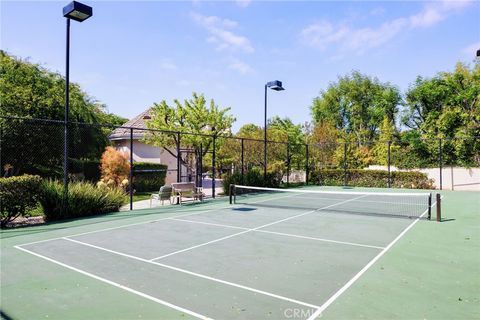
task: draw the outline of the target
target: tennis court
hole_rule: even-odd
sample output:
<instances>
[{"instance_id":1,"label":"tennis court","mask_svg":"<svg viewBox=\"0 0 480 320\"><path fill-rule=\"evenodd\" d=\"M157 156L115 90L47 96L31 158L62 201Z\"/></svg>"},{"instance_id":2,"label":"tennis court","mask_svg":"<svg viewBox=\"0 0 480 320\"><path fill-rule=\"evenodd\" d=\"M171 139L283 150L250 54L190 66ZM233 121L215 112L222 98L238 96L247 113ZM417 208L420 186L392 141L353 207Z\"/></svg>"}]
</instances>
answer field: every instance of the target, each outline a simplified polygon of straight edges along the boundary
<instances>
[{"instance_id":1,"label":"tennis court","mask_svg":"<svg viewBox=\"0 0 480 320\"><path fill-rule=\"evenodd\" d=\"M426 219L431 209L435 210L435 200L427 193L401 193L329 191L321 193L310 189L297 192L262 190L238 187L230 205L225 199L199 205L157 209L139 212L135 219L131 216L113 222L101 217L88 231L71 232L75 229L66 227L20 237L38 240L20 243L17 238L13 247L19 263L26 262L31 268L19 264L21 270L29 269L31 273L20 285L32 288L33 295L45 288L45 293L61 296L57 301L40 298L42 304L52 304L70 311L70 318L84 318L90 310L74 311L93 299L112 299L119 295L117 302L112 301L96 314L99 318L112 318L112 309L139 309L137 318L176 319L192 318L231 319L312 319L323 318L327 309L346 292L417 224L427 229L434 229L438 223ZM17 298L6 295L13 284L9 278L3 278L3 306L13 304ZM23 311L2 308L18 315L27 314L31 316L34 303ZM59 318L53 310L47 317ZM124 319L133 317L125 310ZM18 294L19 288L11 289ZM38 318L46 317L40 312ZM84 281L94 284L89 287Z\"/></svg>"}]
</instances>

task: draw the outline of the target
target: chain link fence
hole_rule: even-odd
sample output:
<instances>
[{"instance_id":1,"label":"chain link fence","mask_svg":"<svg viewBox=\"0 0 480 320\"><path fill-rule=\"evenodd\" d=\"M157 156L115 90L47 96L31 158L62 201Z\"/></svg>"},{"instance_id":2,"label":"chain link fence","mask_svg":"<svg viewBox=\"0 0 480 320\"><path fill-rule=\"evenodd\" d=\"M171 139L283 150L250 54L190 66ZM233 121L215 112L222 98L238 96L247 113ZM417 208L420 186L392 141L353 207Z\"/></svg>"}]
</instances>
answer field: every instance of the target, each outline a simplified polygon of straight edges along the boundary
<instances>
[{"instance_id":1,"label":"chain link fence","mask_svg":"<svg viewBox=\"0 0 480 320\"><path fill-rule=\"evenodd\" d=\"M480 189L480 140L475 137L467 137L448 139L420 139L365 142L335 140L323 141L311 141L307 144L297 144L275 141L267 141L267 163L264 159L264 140L209 134L195 134L184 132L171 132L132 127L120 127L72 122L68 124L68 159L65 172L65 123L61 121L2 117L0 121L0 169L2 177L34 174L49 179L64 180L66 171L69 182L79 180L97 183L101 180L100 160L107 146L123 153L129 164L127 178L131 209L134 194L157 192L162 185L177 182L193 182L204 189L207 196L214 198L224 192L222 183L232 176L237 176L236 183L282 186L293 186L306 184L353 187L363 186L408 188L467 189ZM265 165L268 176L264 177ZM417 180L421 176L426 178L421 181Z\"/></svg>"}]
</instances>

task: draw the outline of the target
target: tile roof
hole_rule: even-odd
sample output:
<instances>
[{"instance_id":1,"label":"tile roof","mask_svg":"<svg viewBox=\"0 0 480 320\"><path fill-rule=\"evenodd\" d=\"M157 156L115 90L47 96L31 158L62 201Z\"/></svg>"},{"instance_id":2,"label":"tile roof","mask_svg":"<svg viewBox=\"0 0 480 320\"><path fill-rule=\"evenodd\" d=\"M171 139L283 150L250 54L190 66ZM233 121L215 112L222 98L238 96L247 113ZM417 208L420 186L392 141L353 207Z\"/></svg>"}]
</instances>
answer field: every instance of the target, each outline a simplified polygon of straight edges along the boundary
<instances>
[{"instance_id":1,"label":"tile roof","mask_svg":"<svg viewBox=\"0 0 480 320\"><path fill-rule=\"evenodd\" d=\"M130 128L134 127L133 134L134 139L138 139L143 138L146 131L142 130L138 130L134 128L136 128L141 129L147 129L145 121L150 118L151 108L149 108L137 116L127 122L120 128L115 129L109 136L109 140L130 140Z\"/></svg>"}]
</instances>

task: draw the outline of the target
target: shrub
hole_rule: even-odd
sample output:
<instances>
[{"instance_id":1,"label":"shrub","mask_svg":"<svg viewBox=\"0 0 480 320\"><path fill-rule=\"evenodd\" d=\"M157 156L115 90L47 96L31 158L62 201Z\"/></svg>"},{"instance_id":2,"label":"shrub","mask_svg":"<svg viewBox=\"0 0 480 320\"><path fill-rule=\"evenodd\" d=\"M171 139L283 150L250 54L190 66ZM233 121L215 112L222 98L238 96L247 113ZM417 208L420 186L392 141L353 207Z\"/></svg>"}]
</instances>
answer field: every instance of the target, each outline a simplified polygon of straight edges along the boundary
<instances>
[{"instance_id":1,"label":"shrub","mask_svg":"<svg viewBox=\"0 0 480 320\"><path fill-rule=\"evenodd\" d=\"M69 159L69 173L77 174L81 174L85 180L95 182L99 180L101 176L100 171L100 161L96 160L73 159Z\"/></svg>"},{"instance_id":2,"label":"shrub","mask_svg":"<svg viewBox=\"0 0 480 320\"><path fill-rule=\"evenodd\" d=\"M128 177L130 169L130 166L127 155L125 153L118 151L112 147L107 147L102 155L100 164L101 172L101 181L110 187L116 187L121 186Z\"/></svg>"},{"instance_id":3,"label":"shrub","mask_svg":"<svg viewBox=\"0 0 480 320\"><path fill-rule=\"evenodd\" d=\"M43 191L39 201L43 209L46 221L51 221L106 213L118 211L125 200L125 194L123 190L118 188L97 187L88 182L75 182L69 183L68 192L68 197L67 210L65 210L64 203L64 190L63 185L60 181L54 180L47 180L43 182Z\"/></svg>"},{"instance_id":4,"label":"shrub","mask_svg":"<svg viewBox=\"0 0 480 320\"><path fill-rule=\"evenodd\" d=\"M386 187L388 183L388 171L376 170L369 170L355 169L347 171L347 184L356 186L357 187ZM426 174L419 172L407 172L395 171L391 173L392 187L397 188L428 189L433 189L433 181L429 179ZM320 170L314 170L309 177L309 182L313 184L319 185L340 186L344 185L344 170L340 169L324 169Z\"/></svg>"},{"instance_id":5,"label":"shrub","mask_svg":"<svg viewBox=\"0 0 480 320\"><path fill-rule=\"evenodd\" d=\"M22 176L17 176L6 178L0 178L0 207L1 217L0 226L3 228L11 221L20 216L25 214L27 210L34 209L39 198L41 185L41 180L40 176L24 175Z\"/></svg>"},{"instance_id":6,"label":"shrub","mask_svg":"<svg viewBox=\"0 0 480 320\"><path fill-rule=\"evenodd\" d=\"M133 182L133 187L136 191L140 192L147 191L159 190L159 188L165 184L165 179L167 171L167 165L154 163L136 162L134 165L135 172Z\"/></svg>"}]
</instances>

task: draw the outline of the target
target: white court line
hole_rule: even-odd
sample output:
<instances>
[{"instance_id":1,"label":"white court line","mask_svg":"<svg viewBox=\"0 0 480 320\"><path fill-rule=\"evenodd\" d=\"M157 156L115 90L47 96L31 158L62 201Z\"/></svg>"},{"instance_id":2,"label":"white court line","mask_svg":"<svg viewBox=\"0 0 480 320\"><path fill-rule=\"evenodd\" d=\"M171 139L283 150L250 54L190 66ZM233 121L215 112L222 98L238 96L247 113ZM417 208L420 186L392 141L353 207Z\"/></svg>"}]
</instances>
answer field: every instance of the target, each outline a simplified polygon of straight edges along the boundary
<instances>
[{"instance_id":1,"label":"white court line","mask_svg":"<svg viewBox=\"0 0 480 320\"><path fill-rule=\"evenodd\" d=\"M212 319L205 316L195 312L173 304L163 300L154 297L144 293L131 288L112 281L98 276L74 267L63 263L45 256L39 254L18 246L14 247L18 249L38 257L59 265L87 276L121 289L142 297L155 302L166 306L195 317L201 319Z\"/></svg>"},{"instance_id":2,"label":"white court line","mask_svg":"<svg viewBox=\"0 0 480 320\"><path fill-rule=\"evenodd\" d=\"M62 239L65 237L72 237L96 233L100 232L113 230L139 225L157 222L159 221L171 219L173 217L166 217L162 218L124 225L96 230L75 234L71 235L63 236L36 241L24 243L17 246L22 246L40 243L56 240ZM182 217L200 214L220 210L227 209L231 207L230 203L228 206L199 211L176 216L177 217ZM268 201L271 199L269 198L264 199L252 202L250 203L256 203ZM289 196L277 197L275 198L280 198L289 197L293 195L287 195ZM172 213L178 213L177 211Z\"/></svg>"},{"instance_id":3,"label":"white court line","mask_svg":"<svg viewBox=\"0 0 480 320\"><path fill-rule=\"evenodd\" d=\"M248 230L249 228L235 226L222 224L206 222L201 221L189 220L185 219L171 218L170 220L178 221L182 222L199 224L215 226L228 228L244 230Z\"/></svg>"},{"instance_id":4,"label":"white court line","mask_svg":"<svg viewBox=\"0 0 480 320\"><path fill-rule=\"evenodd\" d=\"M402 237L428 212L428 209L424 212L409 225L391 242L376 256L364 267L353 277L341 288L334 294L319 308L306 320L314 320L319 316L341 295L355 282L377 261ZM431 205L432 209L436 204L436 202Z\"/></svg>"},{"instance_id":5,"label":"white court line","mask_svg":"<svg viewBox=\"0 0 480 320\"><path fill-rule=\"evenodd\" d=\"M430 193L420 192L416 193L390 192L379 192L373 191L369 192L353 191L331 191L323 190L301 189L285 189L277 188L261 187L238 185L234 185L240 189L246 189L264 191L272 191L294 193L302 193L325 194L334 194L339 195L337 194L348 195L370 195L377 196L382 195L395 197L398 196L410 196L425 197L431 194Z\"/></svg>"},{"instance_id":6,"label":"white court line","mask_svg":"<svg viewBox=\"0 0 480 320\"><path fill-rule=\"evenodd\" d=\"M268 292L261 290L255 289L250 287L220 279L201 274L187 270L165 264L145 259L131 255L116 251L105 248L65 237L63 240L71 241L75 243L111 253L122 256L132 259L151 264L159 266L176 271L216 282L235 287L261 294L275 298L305 306L316 309L320 307L315 305L304 302L286 297Z\"/></svg>"},{"instance_id":7,"label":"white court line","mask_svg":"<svg viewBox=\"0 0 480 320\"><path fill-rule=\"evenodd\" d=\"M197 245L183 249L164 255L151 259L151 261L154 261L180 253L184 252L204 246L221 241L250 232L273 225L286 221L293 219L309 214L323 210L334 206L343 204L352 201L365 196L366 195L361 196L347 200L327 206L318 209L312 210L305 212L279 220L266 224L254 228L246 229L246 230L213 240Z\"/></svg>"},{"instance_id":8,"label":"white court line","mask_svg":"<svg viewBox=\"0 0 480 320\"><path fill-rule=\"evenodd\" d=\"M305 239L319 241L334 243L346 245L356 246L369 248L380 249L380 250L385 248L383 247L370 245L350 242L341 241L329 239L313 237L299 235L287 233L270 231L266 230L252 230L255 232L269 233L272 234L284 236ZM180 219L172 218L172 220L190 223L201 224L221 227L237 229L248 230L248 228L241 227L222 224L213 223L197 221L193 220Z\"/></svg>"},{"instance_id":9,"label":"white court line","mask_svg":"<svg viewBox=\"0 0 480 320\"><path fill-rule=\"evenodd\" d=\"M372 203L385 204L392 204L397 205L400 203L398 202L383 201L371 200L358 200L358 202ZM299 196L294 197L297 199L304 199L313 200L311 199L318 200L340 200L342 199L334 198L325 198L323 197L319 198L305 197ZM425 206L425 204L423 202L422 204L418 203L402 203L402 205L409 206Z\"/></svg>"},{"instance_id":10,"label":"white court line","mask_svg":"<svg viewBox=\"0 0 480 320\"><path fill-rule=\"evenodd\" d=\"M75 234L71 235L63 236L42 240L25 243L17 246L24 246L29 245L46 242L56 240L62 239L65 237L72 237L101 232L106 231L114 230L128 227L133 226L145 224L157 222L159 221L171 219L173 217L165 217L162 218L135 223L112 227L96 230ZM204 213L227 208L229 207L219 207L221 208L216 208L183 214L176 217L181 217L194 215Z\"/></svg>"},{"instance_id":11,"label":"white court line","mask_svg":"<svg viewBox=\"0 0 480 320\"><path fill-rule=\"evenodd\" d=\"M321 238L305 236L298 235L286 233L270 231L266 230L254 230L257 232L267 233L272 234L297 238L312 240L326 242L334 243L338 244L354 246L369 248L376 249L384 249L384 247L377 246L364 244L349 242Z\"/></svg>"}]
</instances>

